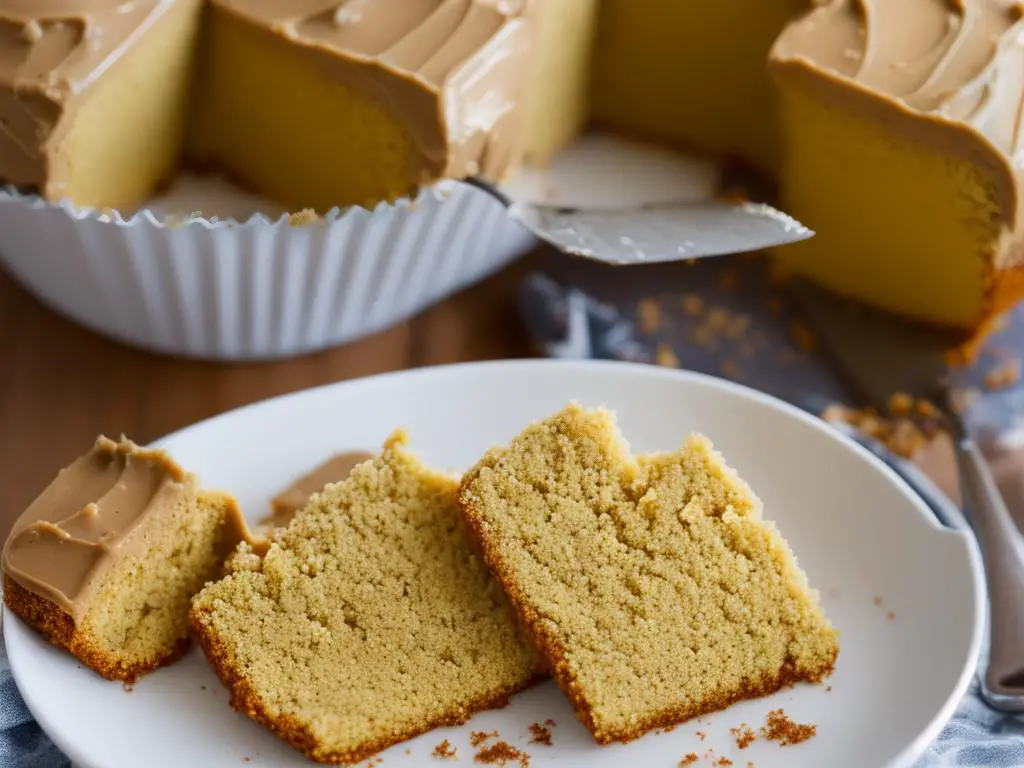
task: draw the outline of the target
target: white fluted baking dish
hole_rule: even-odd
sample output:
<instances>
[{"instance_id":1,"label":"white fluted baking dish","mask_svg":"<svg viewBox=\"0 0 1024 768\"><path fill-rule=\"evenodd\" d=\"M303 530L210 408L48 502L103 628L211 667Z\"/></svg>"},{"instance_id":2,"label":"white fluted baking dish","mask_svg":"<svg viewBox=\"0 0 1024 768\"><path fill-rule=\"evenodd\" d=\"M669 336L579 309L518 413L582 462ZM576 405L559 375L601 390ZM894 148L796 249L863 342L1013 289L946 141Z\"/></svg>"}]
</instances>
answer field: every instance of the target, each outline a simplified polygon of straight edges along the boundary
<instances>
[{"instance_id":1,"label":"white fluted baking dish","mask_svg":"<svg viewBox=\"0 0 1024 768\"><path fill-rule=\"evenodd\" d=\"M493 273L535 245L533 238L506 216L502 206L485 193L456 181L422 191L416 199L374 209L339 209L314 222L298 225L285 216L254 215L242 222L200 216L168 217L148 208L123 219L119 214L77 209L68 204L55 204L8 188L0 190L0 264L43 303L96 332L153 352L226 361L270 359L305 353L350 341L398 323L442 298Z\"/></svg>"}]
</instances>

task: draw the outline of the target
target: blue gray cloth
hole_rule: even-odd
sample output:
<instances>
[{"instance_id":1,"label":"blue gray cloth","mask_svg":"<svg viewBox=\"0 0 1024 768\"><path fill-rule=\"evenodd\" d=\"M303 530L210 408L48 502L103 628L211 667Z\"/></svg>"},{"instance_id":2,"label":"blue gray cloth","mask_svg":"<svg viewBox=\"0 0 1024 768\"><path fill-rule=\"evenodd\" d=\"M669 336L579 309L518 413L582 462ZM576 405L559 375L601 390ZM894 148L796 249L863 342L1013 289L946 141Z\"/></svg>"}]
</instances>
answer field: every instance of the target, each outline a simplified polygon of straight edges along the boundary
<instances>
[{"instance_id":1,"label":"blue gray cloth","mask_svg":"<svg viewBox=\"0 0 1024 768\"><path fill-rule=\"evenodd\" d=\"M737 380L818 414L830 402L856 403L824 358L794 340L793 327L800 322L758 263L745 258L623 270L552 256L523 282L520 314L539 353L566 360L591 358L667 364ZM914 768L936 768L940 766L1003 768L1024 765L1024 717L1008 717L993 710L983 703L976 678L950 721ZM1024 388L1020 385L995 392L986 391L967 415L973 429L990 436L1019 423L1024 411ZM1024 352L1024 311L1016 311L1005 329L994 335L973 368L955 373L958 385L983 389L985 372L1005 361L1009 351ZM741 334L707 334L708 314L718 309L720 317L746 316L746 330ZM898 466L903 460L890 454L886 460ZM693 309L696 296L702 306L700 313ZM650 315L652 302L659 308ZM760 343L750 344L753 335Z\"/></svg>"},{"instance_id":2,"label":"blue gray cloth","mask_svg":"<svg viewBox=\"0 0 1024 768\"><path fill-rule=\"evenodd\" d=\"M0 642L0 768L69 768L70 762L49 740L32 717L18 692L2 642Z\"/></svg>"}]
</instances>

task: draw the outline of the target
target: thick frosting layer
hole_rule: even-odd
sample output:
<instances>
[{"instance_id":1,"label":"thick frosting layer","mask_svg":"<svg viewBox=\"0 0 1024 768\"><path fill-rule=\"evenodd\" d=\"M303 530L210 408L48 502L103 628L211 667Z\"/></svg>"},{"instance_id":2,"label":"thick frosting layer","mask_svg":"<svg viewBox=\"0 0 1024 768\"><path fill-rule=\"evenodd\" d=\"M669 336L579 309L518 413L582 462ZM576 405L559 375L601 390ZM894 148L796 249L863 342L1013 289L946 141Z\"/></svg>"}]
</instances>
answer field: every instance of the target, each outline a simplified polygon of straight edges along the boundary
<instances>
[{"instance_id":1,"label":"thick frosting layer","mask_svg":"<svg viewBox=\"0 0 1024 768\"><path fill-rule=\"evenodd\" d=\"M178 505L196 503L196 477L186 472L162 452L143 450L124 438L118 443L100 436L92 450L61 471L15 523L3 549L3 572L28 590L52 602L77 620L83 614L96 585L114 562L148 544L142 536L133 535L148 516ZM231 544L248 539L248 531L236 507L230 506L224 539Z\"/></svg>"},{"instance_id":2,"label":"thick frosting layer","mask_svg":"<svg viewBox=\"0 0 1024 768\"><path fill-rule=\"evenodd\" d=\"M21 186L35 188L51 200L62 196L67 172L66 159L60 156L60 146L88 87L123 55L135 40L170 7L181 0L0 0L0 180Z\"/></svg>"},{"instance_id":3,"label":"thick frosting layer","mask_svg":"<svg viewBox=\"0 0 1024 768\"><path fill-rule=\"evenodd\" d=\"M888 116L907 125L922 142L939 141L944 148L990 165L1000 181L1008 239L1021 231L1024 218L1020 186L1024 178L1024 157L1022 151L1024 96L1024 3L1014 0L826 0L785 29L771 52L771 65L778 69L799 70L835 94L846 92L853 98L872 97ZM1006 246L996 259L1013 258Z\"/></svg>"},{"instance_id":4,"label":"thick frosting layer","mask_svg":"<svg viewBox=\"0 0 1024 768\"><path fill-rule=\"evenodd\" d=\"M522 133L521 93L529 74L534 31L530 0L402 0L400 12L393 0L213 0L213 5L236 14L311 53L326 76L380 101L396 112L405 123L424 160L427 182L440 178L480 175L497 180L506 174L521 155Z\"/></svg>"}]
</instances>

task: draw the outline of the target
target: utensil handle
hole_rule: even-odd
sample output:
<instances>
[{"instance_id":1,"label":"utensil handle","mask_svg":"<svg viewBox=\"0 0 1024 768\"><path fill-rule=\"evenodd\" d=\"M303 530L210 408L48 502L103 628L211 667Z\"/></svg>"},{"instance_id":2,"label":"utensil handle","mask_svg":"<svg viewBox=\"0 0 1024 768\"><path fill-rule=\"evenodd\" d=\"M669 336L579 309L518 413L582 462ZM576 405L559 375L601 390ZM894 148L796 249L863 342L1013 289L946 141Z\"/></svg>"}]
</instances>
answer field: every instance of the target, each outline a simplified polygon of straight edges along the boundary
<instances>
[{"instance_id":1,"label":"utensil handle","mask_svg":"<svg viewBox=\"0 0 1024 768\"><path fill-rule=\"evenodd\" d=\"M974 441L968 436L961 436L957 443L957 456L963 499L983 556L989 599L989 660L981 681L984 694L991 704L1000 709L1024 710L1024 549L1019 532L999 491L986 460Z\"/></svg>"}]
</instances>

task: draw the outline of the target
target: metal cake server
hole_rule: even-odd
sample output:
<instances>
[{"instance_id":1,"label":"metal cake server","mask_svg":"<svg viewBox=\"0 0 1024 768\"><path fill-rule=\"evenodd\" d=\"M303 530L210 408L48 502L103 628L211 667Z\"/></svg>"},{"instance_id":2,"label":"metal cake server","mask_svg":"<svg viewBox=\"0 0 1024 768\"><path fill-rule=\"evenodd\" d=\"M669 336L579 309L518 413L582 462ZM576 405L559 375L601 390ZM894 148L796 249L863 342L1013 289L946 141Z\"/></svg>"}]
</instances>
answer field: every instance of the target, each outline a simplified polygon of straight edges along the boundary
<instances>
[{"instance_id":1,"label":"metal cake server","mask_svg":"<svg viewBox=\"0 0 1024 768\"><path fill-rule=\"evenodd\" d=\"M712 200L613 210L587 210L549 206L515 201L491 184L477 178L469 178L466 183L483 190L498 200L507 208L509 215L538 237L565 253L613 265L634 265L681 261L755 251L805 240L815 235L812 231L791 217L765 204L757 203L731 203Z\"/></svg>"},{"instance_id":2,"label":"metal cake server","mask_svg":"<svg viewBox=\"0 0 1024 768\"><path fill-rule=\"evenodd\" d=\"M949 402L945 353L952 341L949 334L897 321L881 313L864 309L852 310L849 304L807 283L798 283L793 290L808 322L812 325L826 354L830 356L855 392L869 404L885 410L889 396L898 390L941 406L943 420L953 439L965 516L975 534L983 559L989 600L988 661L980 676L982 695L992 707L1005 712L1024 712L1024 541L999 491L988 463L961 418Z\"/></svg>"}]
</instances>

